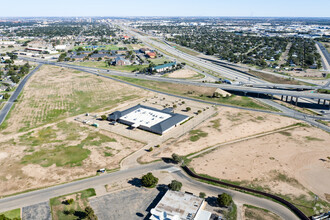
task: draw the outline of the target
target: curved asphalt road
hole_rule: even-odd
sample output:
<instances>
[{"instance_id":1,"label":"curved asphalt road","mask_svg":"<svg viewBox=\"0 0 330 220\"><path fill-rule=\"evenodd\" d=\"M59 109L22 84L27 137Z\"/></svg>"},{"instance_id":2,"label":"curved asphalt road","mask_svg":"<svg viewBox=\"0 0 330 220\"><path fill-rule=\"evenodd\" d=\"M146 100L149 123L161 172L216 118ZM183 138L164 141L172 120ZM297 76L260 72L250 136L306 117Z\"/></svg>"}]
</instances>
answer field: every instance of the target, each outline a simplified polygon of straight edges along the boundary
<instances>
[{"instance_id":1,"label":"curved asphalt road","mask_svg":"<svg viewBox=\"0 0 330 220\"><path fill-rule=\"evenodd\" d=\"M117 181L139 177L145 173L157 170L167 170L175 166L161 162L145 165L143 165L132 168L98 176L73 182L26 193L0 199L0 212L39 203L44 201L48 201L52 198L70 193L80 191L88 188L92 188L100 186L102 187L106 184L110 184ZM219 194L225 192L232 195L234 200L242 204L251 204L271 211L282 217L284 219L298 219L289 209L273 201L224 188L217 187L205 184L194 180L190 178L181 171L177 171L172 173L175 178L189 188L191 188L211 194Z\"/></svg>"},{"instance_id":2,"label":"curved asphalt road","mask_svg":"<svg viewBox=\"0 0 330 220\"><path fill-rule=\"evenodd\" d=\"M4 121L5 119L13 105L15 100L17 99L23 88L28 80L43 64L40 64L33 70L21 81L16 89L7 102L5 106L1 109L0 114L0 126Z\"/></svg>"}]
</instances>

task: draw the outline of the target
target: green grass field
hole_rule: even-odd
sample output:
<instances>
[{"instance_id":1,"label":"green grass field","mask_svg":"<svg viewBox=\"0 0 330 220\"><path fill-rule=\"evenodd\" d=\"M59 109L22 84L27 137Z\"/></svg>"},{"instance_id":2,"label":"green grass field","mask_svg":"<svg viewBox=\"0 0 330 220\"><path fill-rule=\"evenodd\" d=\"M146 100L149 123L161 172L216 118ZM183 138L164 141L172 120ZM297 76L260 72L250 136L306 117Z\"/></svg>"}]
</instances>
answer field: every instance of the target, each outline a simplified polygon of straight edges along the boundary
<instances>
[{"instance_id":1,"label":"green grass field","mask_svg":"<svg viewBox=\"0 0 330 220\"><path fill-rule=\"evenodd\" d=\"M72 64L80 66L92 67L97 68L107 69L112 70L128 72L132 72L134 70L141 70L149 66L147 65L137 65L119 66L107 66L104 61L87 61L83 62L78 62L72 63Z\"/></svg>"},{"instance_id":2,"label":"green grass field","mask_svg":"<svg viewBox=\"0 0 330 220\"><path fill-rule=\"evenodd\" d=\"M70 194L50 199L50 204L51 208L52 216L54 220L69 220L84 219L85 217L84 211L87 206L89 206L88 198L96 195L95 190L92 188L83 191L77 192ZM67 203L66 201L68 198L72 198L73 200L72 204Z\"/></svg>"},{"instance_id":3,"label":"green grass field","mask_svg":"<svg viewBox=\"0 0 330 220\"><path fill-rule=\"evenodd\" d=\"M164 57L158 57L160 58L150 59L149 60L156 65L159 65L164 64L165 61L170 62L172 61Z\"/></svg>"},{"instance_id":4,"label":"green grass field","mask_svg":"<svg viewBox=\"0 0 330 220\"><path fill-rule=\"evenodd\" d=\"M16 209L0 213L0 216L3 215L8 218L11 219L21 219L21 215L20 211L21 211L19 207L18 209Z\"/></svg>"},{"instance_id":5,"label":"green grass field","mask_svg":"<svg viewBox=\"0 0 330 220\"><path fill-rule=\"evenodd\" d=\"M68 146L62 145L58 145L51 149L42 149L29 155L24 156L21 163L25 164L30 163L34 164L38 164L44 167L48 167L54 164L59 167L59 166L63 166L67 165L72 166L79 166L81 165L83 160L89 157L90 152L88 149L84 149L82 145Z\"/></svg>"},{"instance_id":6,"label":"green grass field","mask_svg":"<svg viewBox=\"0 0 330 220\"><path fill-rule=\"evenodd\" d=\"M205 132L200 130L192 130L189 132L190 136L190 141L194 142L199 140L200 138L205 137L209 134Z\"/></svg>"},{"instance_id":7,"label":"green grass field","mask_svg":"<svg viewBox=\"0 0 330 220\"><path fill-rule=\"evenodd\" d=\"M19 143L15 143L31 147L26 152L33 152L24 156L21 162L24 164L38 164L44 167L48 167L54 164L57 166L78 166L82 165L82 161L86 159L90 154L90 150L83 147L88 146L100 146L104 143L116 142L116 140L100 133L89 131L87 137L81 140L78 134L88 129L71 122L70 123L64 122L59 122L56 127L47 127L40 130L36 133L32 132L27 133L19 137ZM41 146L44 144L52 144L53 147L48 146L34 152L34 147ZM58 140L57 135L58 134L66 135L64 140ZM71 140L79 143L75 145L70 145Z\"/></svg>"}]
</instances>

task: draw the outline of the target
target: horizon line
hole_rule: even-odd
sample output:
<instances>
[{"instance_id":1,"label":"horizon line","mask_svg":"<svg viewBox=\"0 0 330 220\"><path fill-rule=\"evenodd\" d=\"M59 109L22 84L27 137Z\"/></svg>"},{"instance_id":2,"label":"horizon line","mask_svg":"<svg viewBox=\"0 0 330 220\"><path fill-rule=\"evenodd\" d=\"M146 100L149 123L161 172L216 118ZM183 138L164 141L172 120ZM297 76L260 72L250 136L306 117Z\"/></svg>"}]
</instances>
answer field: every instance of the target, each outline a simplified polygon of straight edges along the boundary
<instances>
[{"instance_id":1,"label":"horizon line","mask_svg":"<svg viewBox=\"0 0 330 220\"><path fill-rule=\"evenodd\" d=\"M99 18L130 18L134 17L134 18L138 17L143 18L156 18L154 17L163 18L213 18L319 18L330 19L330 16L327 17L323 16L319 17L319 16L268 16L216 16L212 15L208 16L200 16L196 15L186 16L177 16L175 15L167 16L147 15L149 16L141 15L135 15L123 16L125 15L119 16L110 16L90 15L81 15L73 16L75 15L67 16L59 16L56 15L52 16L0 16L0 18L64 18L87 17L92 18L90 17Z\"/></svg>"}]
</instances>

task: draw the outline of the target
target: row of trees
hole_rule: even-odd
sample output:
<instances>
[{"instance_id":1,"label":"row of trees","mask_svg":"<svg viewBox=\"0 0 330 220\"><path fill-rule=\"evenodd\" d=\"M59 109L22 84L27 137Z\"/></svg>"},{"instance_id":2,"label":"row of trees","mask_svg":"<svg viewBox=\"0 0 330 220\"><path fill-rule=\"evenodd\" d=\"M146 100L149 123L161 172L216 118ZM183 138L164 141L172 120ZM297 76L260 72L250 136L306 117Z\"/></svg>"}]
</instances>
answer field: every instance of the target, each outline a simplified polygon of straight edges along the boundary
<instances>
[{"instance_id":1,"label":"row of trees","mask_svg":"<svg viewBox=\"0 0 330 220\"><path fill-rule=\"evenodd\" d=\"M143 176L141 180L144 187L152 188L156 186L158 182L158 178L153 175L153 174L150 172ZM223 207L227 207L231 205L233 201L231 196L230 195L226 193L223 193L218 195L217 200L218 204ZM180 191L182 187L182 183L176 180L172 180L172 181L168 186L170 190L176 191ZM202 198L205 198L206 194L203 192L201 192L199 196Z\"/></svg>"},{"instance_id":2,"label":"row of trees","mask_svg":"<svg viewBox=\"0 0 330 220\"><path fill-rule=\"evenodd\" d=\"M10 63L4 67L5 71L0 71L0 78L2 78L5 76L10 76L11 81L14 83L18 83L22 77L23 78L26 74L28 74L30 67L29 63L25 63L24 65L13 65Z\"/></svg>"},{"instance_id":3,"label":"row of trees","mask_svg":"<svg viewBox=\"0 0 330 220\"><path fill-rule=\"evenodd\" d=\"M312 65L316 64L317 68L321 68L322 64L321 63L321 57L317 50L316 46L314 41L310 39L296 38L294 39L293 40L292 45L289 51L287 62L286 64L289 65L294 64L298 66L300 66L304 68L307 68Z\"/></svg>"}]
</instances>

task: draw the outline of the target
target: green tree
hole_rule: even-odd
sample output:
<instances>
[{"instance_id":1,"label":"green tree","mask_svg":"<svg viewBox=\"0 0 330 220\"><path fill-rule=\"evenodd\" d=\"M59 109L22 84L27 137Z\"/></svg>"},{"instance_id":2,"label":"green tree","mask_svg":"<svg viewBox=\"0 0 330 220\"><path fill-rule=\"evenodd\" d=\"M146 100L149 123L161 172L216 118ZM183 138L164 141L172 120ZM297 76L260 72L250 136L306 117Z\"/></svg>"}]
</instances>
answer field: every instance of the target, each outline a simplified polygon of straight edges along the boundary
<instances>
[{"instance_id":1,"label":"green tree","mask_svg":"<svg viewBox=\"0 0 330 220\"><path fill-rule=\"evenodd\" d=\"M70 198L72 199L68 199L67 202L66 200L67 204L71 205L72 203L73 205L74 199Z\"/></svg>"},{"instance_id":2,"label":"green tree","mask_svg":"<svg viewBox=\"0 0 330 220\"><path fill-rule=\"evenodd\" d=\"M205 198L206 196L207 195L203 192L200 192L199 195L200 198Z\"/></svg>"},{"instance_id":3,"label":"green tree","mask_svg":"<svg viewBox=\"0 0 330 220\"><path fill-rule=\"evenodd\" d=\"M0 215L0 220L11 220L8 218L3 214Z\"/></svg>"},{"instance_id":4,"label":"green tree","mask_svg":"<svg viewBox=\"0 0 330 220\"><path fill-rule=\"evenodd\" d=\"M6 93L3 95L5 100L6 99L7 99L11 96L7 93Z\"/></svg>"},{"instance_id":5,"label":"green tree","mask_svg":"<svg viewBox=\"0 0 330 220\"><path fill-rule=\"evenodd\" d=\"M168 186L171 190L176 191L180 191L182 187L182 183L176 180L172 180L172 181Z\"/></svg>"},{"instance_id":6,"label":"green tree","mask_svg":"<svg viewBox=\"0 0 330 220\"><path fill-rule=\"evenodd\" d=\"M220 206L223 206L228 207L232 202L232 197L228 194L224 193L219 195L218 196L217 200Z\"/></svg>"},{"instance_id":7,"label":"green tree","mask_svg":"<svg viewBox=\"0 0 330 220\"><path fill-rule=\"evenodd\" d=\"M186 111L190 111L192 109L190 107L186 107Z\"/></svg>"},{"instance_id":8,"label":"green tree","mask_svg":"<svg viewBox=\"0 0 330 220\"><path fill-rule=\"evenodd\" d=\"M183 159L180 155L173 153L172 156L173 161L176 163L180 163L184 160Z\"/></svg>"},{"instance_id":9,"label":"green tree","mask_svg":"<svg viewBox=\"0 0 330 220\"><path fill-rule=\"evenodd\" d=\"M101 119L103 120L107 120L107 116L105 115L101 115Z\"/></svg>"},{"instance_id":10,"label":"green tree","mask_svg":"<svg viewBox=\"0 0 330 220\"><path fill-rule=\"evenodd\" d=\"M146 175L142 176L141 182L142 180L142 185L149 188L152 188L156 186L158 182L158 178L154 176L153 175L151 172L147 173Z\"/></svg>"},{"instance_id":11,"label":"green tree","mask_svg":"<svg viewBox=\"0 0 330 220\"><path fill-rule=\"evenodd\" d=\"M66 53L62 53L59 57L58 60L58 62L60 62L64 61L65 57L66 59L67 54Z\"/></svg>"},{"instance_id":12,"label":"green tree","mask_svg":"<svg viewBox=\"0 0 330 220\"><path fill-rule=\"evenodd\" d=\"M86 217L86 219L91 220L96 220L98 219L94 212L94 210L89 206L88 205L85 209Z\"/></svg>"}]
</instances>

